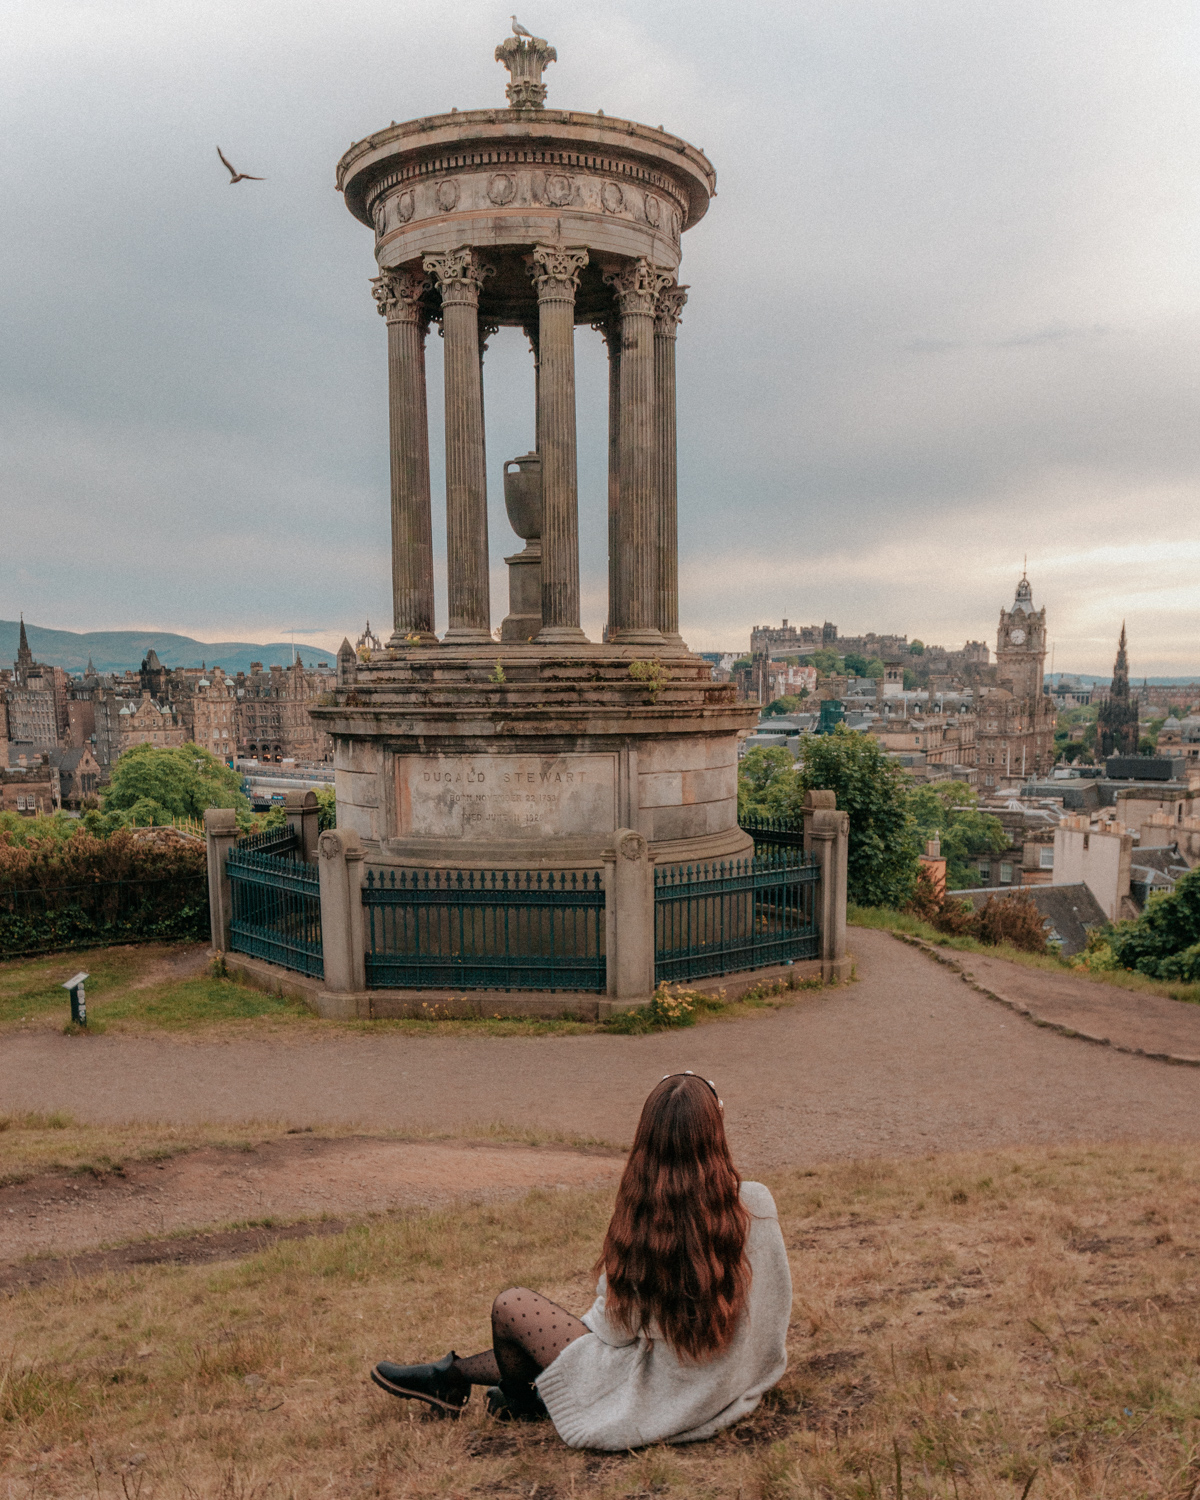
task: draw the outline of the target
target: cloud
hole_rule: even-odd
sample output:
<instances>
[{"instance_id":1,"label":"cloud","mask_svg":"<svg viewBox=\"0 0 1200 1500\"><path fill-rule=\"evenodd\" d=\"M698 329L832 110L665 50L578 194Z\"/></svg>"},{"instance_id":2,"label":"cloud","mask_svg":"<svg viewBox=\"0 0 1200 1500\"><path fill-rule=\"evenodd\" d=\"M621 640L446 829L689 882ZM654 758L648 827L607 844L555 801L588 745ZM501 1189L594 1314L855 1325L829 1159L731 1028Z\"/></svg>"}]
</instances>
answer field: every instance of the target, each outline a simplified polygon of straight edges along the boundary
<instances>
[{"instance_id":1,"label":"cloud","mask_svg":"<svg viewBox=\"0 0 1200 1500\"><path fill-rule=\"evenodd\" d=\"M832 618L846 631L897 629L947 644L991 634L1027 552L1036 596L1047 603L1058 668L1105 672L1125 613L1135 674L1199 671L1195 559L1185 546L1200 489L1194 394L1200 382L1197 16L1183 0L1132 8L1120 0L897 6L888 0L758 0L730 18L713 0L583 8L545 0L536 26L557 45L549 101L664 124L705 148L718 167L719 196L684 245L690 296L679 343L682 628L695 646L743 647L754 622ZM189 0L18 0L8 7L0 83L7 234L0 246L1 591L37 622L77 629L155 625L213 638L304 630L332 644L390 616L385 332L370 299L371 239L332 190L334 163L349 143L390 120L503 101L504 74L491 57L507 21L479 3ZM507 610L504 556L518 549L502 510L500 462L532 446L532 369L519 332L504 330L486 356L493 621ZM597 638L605 610L606 378L602 346L583 328L578 333L582 584L586 627ZM440 340L428 340L435 520L442 556ZM218 141L233 162L268 179L231 187L214 151Z\"/></svg>"}]
</instances>

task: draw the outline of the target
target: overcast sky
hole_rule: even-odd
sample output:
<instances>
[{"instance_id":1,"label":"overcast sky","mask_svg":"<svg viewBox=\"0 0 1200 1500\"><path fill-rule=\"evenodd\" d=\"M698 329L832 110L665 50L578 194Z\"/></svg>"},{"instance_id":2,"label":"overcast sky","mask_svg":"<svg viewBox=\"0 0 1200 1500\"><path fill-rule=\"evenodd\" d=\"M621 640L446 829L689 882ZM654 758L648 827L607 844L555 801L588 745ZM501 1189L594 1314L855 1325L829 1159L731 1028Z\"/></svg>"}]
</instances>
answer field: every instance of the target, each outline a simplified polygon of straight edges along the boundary
<instances>
[{"instance_id":1,"label":"overcast sky","mask_svg":"<svg viewBox=\"0 0 1200 1500\"><path fill-rule=\"evenodd\" d=\"M1057 668L1107 673L1125 617L1134 673L1200 672L1200 319L1200 14L1194 1L1070 0L787 0L739 5L538 1L518 18L559 50L547 77L550 104L660 123L706 150L719 172L719 197L685 241L682 279L692 286L678 345L681 627L694 648L745 648L753 623L834 620L844 633L901 631L950 646L988 638L1027 558L1036 604L1046 604ZM504 103L505 71L492 59L509 17L492 4L356 0L10 0L0 7L1 228L0 233L0 615L68 629L166 628L208 639L300 639L328 645L390 616L385 328L371 301L372 238L333 190L335 162L349 144L394 119ZM502 330L486 358L493 622L507 611L503 556L519 549L500 503L501 461L532 447L532 371L523 337ZM597 335L577 331L584 626L597 639L605 610L605 367ZM439 339L429 338L435 532L443 533ZM239 168L267 178L230 187L216 144Z\"/></svg>"}]
</instances>

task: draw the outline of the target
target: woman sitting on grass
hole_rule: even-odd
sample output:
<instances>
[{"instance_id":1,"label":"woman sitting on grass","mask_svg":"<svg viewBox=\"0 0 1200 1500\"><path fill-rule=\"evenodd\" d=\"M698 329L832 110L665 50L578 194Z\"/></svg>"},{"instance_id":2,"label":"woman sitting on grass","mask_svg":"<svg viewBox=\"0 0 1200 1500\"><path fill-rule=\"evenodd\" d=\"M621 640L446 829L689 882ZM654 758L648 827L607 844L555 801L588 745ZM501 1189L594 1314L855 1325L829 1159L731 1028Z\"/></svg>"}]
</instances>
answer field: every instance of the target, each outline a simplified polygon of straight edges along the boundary
<instances>
[{"instance_id":1,"label":"woman sitting on grass","mask_svg":"<svg viewBox=\"0 0 1200 1500\"><path fill-rule=\"evenodd\" d=\"M571 1447L622 1450L665 1441L684 1442L707 1438L749 1414L786 1369L785 1341L791 1310L791 1276L773 1199L762 1184L740 1182L725 1136L722 1104L713 1085L689 1072L665 1076L645 1102L598 1263L597 1300L581 1321L536 1292L520 1287L501 1292L492 1306L493 1349L463 1359L452 1352L434 1364L403 1366L383 1361L371 1373L376 1384L397 1397L421 1399L444 1414L459 1415L474 1384L488 1386L487 1409L501 1419L551 1418L561 1438Z\"/></svg>"}]
</instances>

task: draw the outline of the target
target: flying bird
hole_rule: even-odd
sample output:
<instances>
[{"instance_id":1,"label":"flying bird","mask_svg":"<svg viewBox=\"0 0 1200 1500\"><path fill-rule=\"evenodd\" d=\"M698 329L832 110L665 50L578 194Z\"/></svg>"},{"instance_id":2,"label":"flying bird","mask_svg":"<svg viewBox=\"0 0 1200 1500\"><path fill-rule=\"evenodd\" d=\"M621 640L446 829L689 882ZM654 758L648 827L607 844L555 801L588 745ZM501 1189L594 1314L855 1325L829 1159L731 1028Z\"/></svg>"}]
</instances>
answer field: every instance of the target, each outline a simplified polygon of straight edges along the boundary
<instances>
[{"instance_id":1,"label":"flying bird","mask_svg":"<svg viewBox=\"0 0 1200 1500\"><path fill-rule=\"evenodd\" d=\"M231 186L243 180L252 180L259 181L266 180L265 178L237 172L232 165L224 156L219 146L217 146L217 153L221 161L231 174Z\"/></svg>"},{"instance_id":2,"label":"flying bird","mask_svg":"<svg viewBox=\"0 0 1200 1500\"><path fill-rule=\"evenodd\" d=\"M523 37L532 39L532 34L518 22L514 13L511 17L513 34L519 37Z\"/></svg>"}]
</instances>

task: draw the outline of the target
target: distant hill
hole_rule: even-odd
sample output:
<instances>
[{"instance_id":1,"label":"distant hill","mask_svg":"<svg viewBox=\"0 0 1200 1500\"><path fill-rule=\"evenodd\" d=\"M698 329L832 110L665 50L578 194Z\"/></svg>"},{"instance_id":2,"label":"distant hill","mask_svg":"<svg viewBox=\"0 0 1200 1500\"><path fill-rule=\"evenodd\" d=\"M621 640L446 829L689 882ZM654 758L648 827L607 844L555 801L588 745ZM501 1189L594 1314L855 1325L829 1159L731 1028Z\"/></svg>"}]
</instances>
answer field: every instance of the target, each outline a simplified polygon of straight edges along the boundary
<instances>
[{"instance_id":1,"label":"distant hill","mask_svg":"<svg viewBox=\"0 0 1200 1500\"><path fill-rule=\"evenodd\" d=\"M220 666L228 673L249 671L251 663L289 665L294 658L290 643L203 642L183 635L156 631L75 632L43 628L26 621L27 636L34 659L78 675L86 669L89 655L98 673L116 673L138 670L147 652L152 648L166 667ZM6 666L15 660L19 642L19 622L0 620L0 665ZM306 666L315 666L319 660L334 665L334 654L299 646L298 653Z\"/></svg>"}]
</instances>

